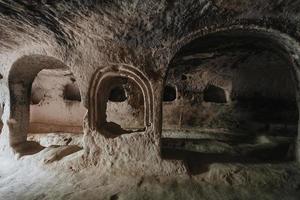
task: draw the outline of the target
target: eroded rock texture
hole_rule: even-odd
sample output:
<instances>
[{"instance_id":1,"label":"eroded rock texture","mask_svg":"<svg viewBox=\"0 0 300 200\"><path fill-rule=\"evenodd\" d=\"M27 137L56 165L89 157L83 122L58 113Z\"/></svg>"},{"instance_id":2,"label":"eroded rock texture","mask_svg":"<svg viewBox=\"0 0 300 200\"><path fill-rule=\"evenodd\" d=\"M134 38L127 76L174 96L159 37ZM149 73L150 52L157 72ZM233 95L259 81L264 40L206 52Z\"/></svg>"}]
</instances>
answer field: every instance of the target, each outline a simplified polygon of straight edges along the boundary
<instances>
[{"instance_id":1,"label":"eroded rock texture","mask_svg":"<svg viewBox=\"0 0 300 200\"><path fill-rule=\"evenodd\" d=\"M57 171L61 169L78 173L92 172L109 175L143 177L131 187L142 188L145 176L146 183L151 182L148 176L162 178L166 176L176 177L176 182L180 185L179 176L190 175L198 184L204 181L213 184L224 176L229 185L247 184L254 185L265 180L270 183L278 177L277 187L290 182L286 187L296 193L299 183L297 178L290 180L293 174L298 177L297 169L300 158L300 138L298 132L299 111L300 73L299 19L300 1L264 0L249 1L243 0L165 0L158 1L122 0L101 1L97 0L39 1L0 0L0 104L3 128L0 137L0 153L10 159L15 158L26 167L38 163L41 168ZM114 194L102 195L105 199L119 199L119 193L112 190ZM163 180L155 180L159 186L164 184ZM217 162L228 163L215 167ZM253 180L247 180L255 173ZM123 198L135 199L129 195ZM270 181L267 177L267 173L271 174ZM282 171L277 173L279 167Z\"/></svg>"}]
</instances>

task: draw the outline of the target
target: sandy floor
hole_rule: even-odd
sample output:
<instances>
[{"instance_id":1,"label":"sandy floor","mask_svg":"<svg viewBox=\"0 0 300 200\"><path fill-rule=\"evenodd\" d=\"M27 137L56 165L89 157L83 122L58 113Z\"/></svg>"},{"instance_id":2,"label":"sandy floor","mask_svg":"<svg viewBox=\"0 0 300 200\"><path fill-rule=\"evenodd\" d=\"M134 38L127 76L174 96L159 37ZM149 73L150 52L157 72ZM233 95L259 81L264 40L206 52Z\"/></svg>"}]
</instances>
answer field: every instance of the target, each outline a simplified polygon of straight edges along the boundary
<instances>
[{"instance_id":1,"label":"sandy floor","mask_svg":"<svg viewBox=\"0 0 300 200\"><path fill-rule=\"evenodd\" d=\"M196 176L170 177L127 177L114 175L106 173L95 167L86 169L76 172L69 170L63 170L58 168L59 164L66 162L65 158L47 165L43 163L42 155L38 155L31 156L26 156L17 161L0 156L0 200L67 200L71 199L75 200L86 200L105 199L109 200L126 199L130 200L134 199L138 200L145 199L208 199L216 200L237 199L279 199L291 199L300 200L300 169L294 164L280 164L274 165L266 164L262 165L220 164L215 163L210 165L207 171ZM80 151L76 153L80 155Z\"/></svg>"}]
</instances>

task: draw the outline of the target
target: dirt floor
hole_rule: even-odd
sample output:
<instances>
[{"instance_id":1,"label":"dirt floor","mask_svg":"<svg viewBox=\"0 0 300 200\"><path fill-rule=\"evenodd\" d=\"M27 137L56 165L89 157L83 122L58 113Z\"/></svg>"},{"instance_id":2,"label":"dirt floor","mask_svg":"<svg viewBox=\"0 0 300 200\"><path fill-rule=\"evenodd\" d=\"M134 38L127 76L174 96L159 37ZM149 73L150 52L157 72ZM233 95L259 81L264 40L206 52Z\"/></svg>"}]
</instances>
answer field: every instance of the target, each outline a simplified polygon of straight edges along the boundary
<instances>
[{"instance_id":1,"label":"dirt floor","mask_svg":"<svg viewBox=\"0 0 300 200\"><path fill-rule=\"evenodd\" d=\"M0 200L7 200L84 200L93 200L97 199L118 200L164 199L198 199L224 200L239 199L264 199L277 200L291 199L298 200L300 197L300 167L293 163L267 164L227 164L215 163L207 164L205 168L201 172L196 175L189 175L174 177L169 176L135 177L113 174L101 170L101 167L88 167L78 171L60 167L82 155L83 151L78 149L69 151L69 155L64 157L56 156L63 152L65 147L49 147L32 156L24 156L18 160L0 156Z\"/></svg>"}]
</instances>

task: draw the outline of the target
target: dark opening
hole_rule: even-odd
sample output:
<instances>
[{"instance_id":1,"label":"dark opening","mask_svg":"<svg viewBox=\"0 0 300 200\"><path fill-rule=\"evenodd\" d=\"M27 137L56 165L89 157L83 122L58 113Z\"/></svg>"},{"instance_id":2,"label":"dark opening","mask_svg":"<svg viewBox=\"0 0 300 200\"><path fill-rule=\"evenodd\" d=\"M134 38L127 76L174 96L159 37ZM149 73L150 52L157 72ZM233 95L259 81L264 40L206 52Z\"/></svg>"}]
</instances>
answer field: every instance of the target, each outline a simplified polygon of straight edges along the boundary
<instances>
[{"instance_id":1,"label":"dark opening","mask_svg":"<svg viewBox=\"0 0 300 200\"><path fill-rule=\"evenodd\" d=\"M126 101L127 98L125 90L122 86L118 86L114 88L110 91L109 97L109 101L116 102L122 102Z\"/></svg>"},{"instance_id":2,"label":"dark opening","mask_svg":"<svg viewBox=\"0 0 300 200\"><path fill-rule=\"evenodd\" d=\"M65 100L74 101L81 101L81 97L79 89L75 83L71 83L73 84L67 84L64 89L63 94Z\"/></svg>"},{"instance_id":3,"label":"dark opening","mask_svg":"<svg viewBox=\"0 0 300 200\"><path fill-rule=\"evenodd\" d=\"M208 102L219 103L227 103L226 96L224 89L221 88L213 85L209 85L204 91L203 93L203 97L204 101Z\"/></svg>"},{"instance_id":4,"label":"dark opening","mask_svg":"<svg viewBox=\"0 0 300 200\"><path fill-rule=\"evenodd\" d=\"M163 100L166 102L170 102L176 100L176 89L174 87L170 86L166 86L164 90L164 95Z\"/></svg>"},{"instance_id":5,"label":"dark opening","mask_svg":"<svg viewBox=\"0 0 300 200\"><path fill-rule=\"evenodd\" d=\"M181 80L187 80L187 76L183 74L181 77Z\"/></svg>"}]
</instances>

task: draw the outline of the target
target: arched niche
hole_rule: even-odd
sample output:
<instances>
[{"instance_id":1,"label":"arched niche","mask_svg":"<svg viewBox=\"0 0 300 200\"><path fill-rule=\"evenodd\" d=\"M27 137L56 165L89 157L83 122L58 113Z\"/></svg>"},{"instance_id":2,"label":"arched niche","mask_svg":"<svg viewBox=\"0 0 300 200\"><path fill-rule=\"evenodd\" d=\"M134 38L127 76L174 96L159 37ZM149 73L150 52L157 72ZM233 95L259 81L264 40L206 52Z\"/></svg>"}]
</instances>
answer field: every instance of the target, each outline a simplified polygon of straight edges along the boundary
<instances>
[{"instance_id":1,"label":"arched niche","mask_svg":"<svg viewBox=\"0 0 300 200\"><path fill-rule=\"evenodd\" d=\"M65 70L69 70L69 67L59 60L55 58L47 56L39 55L32 55L28 56L24 56L15 61L11 68L9 72L8 79L9 88L10 96L10 115L8 124L9 128L9 140L10 144L16 152L21 153L29 153L23 151L32 151L40 149L36 143L27 141L27 135L29 130L30 110L31 96L32 84L35 78L39 72L45 69L51 70L60 69Z\"/></svg>"},{"instance_id":2,"label":"arched niche","mask_svg":"<svg viewBox=\"0 0 300 200\"><path fill-rule=\"evenodd\" d=\"M168 72L172 66L176 62L176 58L192 52L197 49L203 52L207 51L209 49L216 49L223 45L224 48L229 48L235 46L250 48L252 47L257 48L256 47L270 49L277 52L279 54L289 63L289 69L291 72L291 79L293 80L296 96L296 101L299 110L299 96L300 88L299 84L300 80L300 73L299 60L300 50L298 41L284 33L273 29L260 27L256 25L238 24L233 24L235 25L209 27L202 29L190 34L172 46L171 60L167 70ZM299 163L300 159L300 140L299 127L298 130L298 136L295 142L296 146L296 158ZM169 84L166 79L164 85ZM183 81L187 80L185 77Z\"/></svg>"},{"instance_id":3,"label":"arched niche","mask_svg":"<svg viewBox=\"0 0 300 200\"><path fill-rule=\"evenodd\" d=\"M144 123L145 131L153 125L153 94L151 85L148 79L143 73L136 69L130 66L124 65L119 66L114 66L110 68L101 69L95 72L94 76L92 80L89 92L89 102L88 117L89 125L90 129L95 130L100 133L107 137L115 137L123 133L128 133L127 131L123 130L116 124L107 122L106 110L107 106L106 105L112 90L120 85L124 80L128 79L134 83L139 87L142 92L144 101Z\"/></svg>"}]
</instances>

